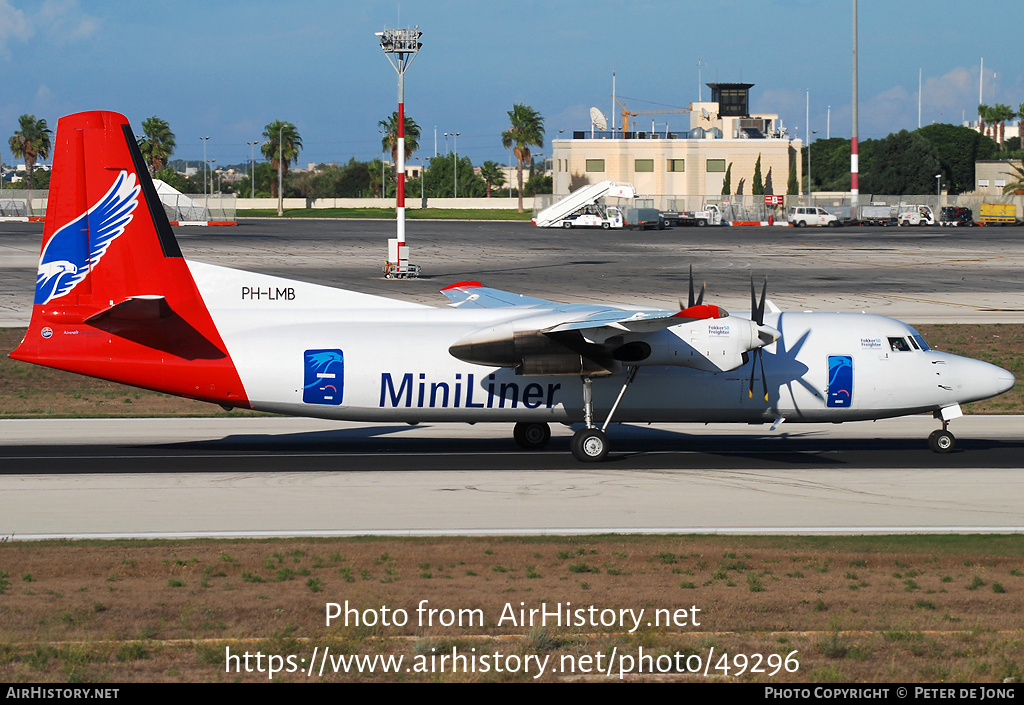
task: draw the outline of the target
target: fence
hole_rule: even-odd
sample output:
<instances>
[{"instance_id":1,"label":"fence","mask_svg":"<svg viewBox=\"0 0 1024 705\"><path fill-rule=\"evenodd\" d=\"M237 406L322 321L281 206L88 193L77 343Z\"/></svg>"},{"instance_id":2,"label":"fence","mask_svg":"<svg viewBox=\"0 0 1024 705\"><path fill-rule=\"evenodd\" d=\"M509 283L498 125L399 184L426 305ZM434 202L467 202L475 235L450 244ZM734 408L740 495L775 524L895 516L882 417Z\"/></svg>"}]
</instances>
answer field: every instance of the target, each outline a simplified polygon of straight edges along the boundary
<instances>
[{"instance_id":1,"label":"fence","mask_svg":"<svg viewBox=\"0 0 1024 705\"><path fill-rule=\"evenodd\" d=\"M716 204L723 214L723 219L729 221L755 221L766 222L771 215L775 222L787 222L789 208L796 206L818 206L845 219L850 217L851 199L849 193L819 193L812 196L802 195L783 195L783 206L765 206L763 195L668 195L640 194L629 204L638 207L656 208L662 211L691 211L702 210L706 204ZM942 208L946 206L971 208L976 221L979 217L981 204L1016 204L1018 219L1024 219L1024 196L1018 195L931 194L927 195L889 195L860 193L858 199L858 206L881 204L893 206L903 204L926 205L931 207L937 219ZM536 197L534 214L560 199L550 195ZM626 201L614 199L608 203L614 205L626 205Z\"/></svg>"},{"instance_id":2,"label":"fence","mask_svg":"<svg viewBox=\"0 0 1024 705\"><path fill-rule=\"evenodd\" d=\"M236 219L236 205L237 199L235 195L215 195L211 196L176 194L161 194L160 199L169 220L177 222L232 221ZM0 193L0 217L41 217L46 215L48 191L32 191L3 189Z\"/></svg>"},{"instance_id":3,"label":"fence","mask_svg":"<svg viewBox=\"0 0 1024 705\"><path fill-rule=\"evenodd\" d=\"M48 190L35 190L3 189L0 193L0 217L17 217L21 218L45 215Z\"/></svg>"}]
</instances>

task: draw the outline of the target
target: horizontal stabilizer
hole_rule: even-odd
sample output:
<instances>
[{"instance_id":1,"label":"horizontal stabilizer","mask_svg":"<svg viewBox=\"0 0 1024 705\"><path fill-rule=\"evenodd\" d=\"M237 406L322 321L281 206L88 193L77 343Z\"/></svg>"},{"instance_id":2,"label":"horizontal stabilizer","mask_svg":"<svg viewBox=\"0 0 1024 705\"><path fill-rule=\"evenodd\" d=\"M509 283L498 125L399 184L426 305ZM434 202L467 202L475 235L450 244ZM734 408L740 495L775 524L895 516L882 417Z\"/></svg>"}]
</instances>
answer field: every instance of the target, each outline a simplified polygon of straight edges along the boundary
<instances>
[{"instance_id":1,"label":"horizontal stabilizer","mask_svg":"<svg viewBox=\"0 0 1024 705\"><path fill-rule=\"evenodd\" d=\"M168 318L173 312L165 298L159 295L143 295L131 297L86 319L86 324L95 325L102 320L133 321L158 320Z\"/></svg>"}]
</instances>

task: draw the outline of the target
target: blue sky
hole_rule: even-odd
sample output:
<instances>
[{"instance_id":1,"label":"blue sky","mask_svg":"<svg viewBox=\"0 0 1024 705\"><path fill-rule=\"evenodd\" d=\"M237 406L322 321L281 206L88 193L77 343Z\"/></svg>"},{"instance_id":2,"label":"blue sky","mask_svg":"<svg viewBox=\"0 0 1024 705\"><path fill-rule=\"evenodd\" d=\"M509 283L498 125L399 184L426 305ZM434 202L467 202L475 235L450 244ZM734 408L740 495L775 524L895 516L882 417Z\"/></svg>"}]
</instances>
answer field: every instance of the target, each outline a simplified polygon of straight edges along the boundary
<instances>
[{"instance_id":1,"label":"blue sky","mask_svg":"<svg viewBox=\"0 0 1024 705\"><path fill-rule=\"evenodd\" d=\"M443 132L460 132L458 151L474 160L509 160L499 141L513 103L528 103L545 117L547 154L558 131L588 130L590 105L611 113L612 69L617 73L617 95L632 111L685 107L697 99L698 60L703 58L702 82L752 82L751 109L780 114L791 133L805 134L805 99L810 90L810 127L825 136L827 106L831 106L831 136L851 135L851 0L733 0L729 3L683 0L624 0L483 2L450 0L391 2L335 0L283 3L262 0L146 3L111 0L105 2L0 0L0 154L11 163L7 142L23 112L45 118L53 128L61 115L93 108L123 112L136 127L152 114L167 120L177 136L176 158L202 159L201 135L209 135L208 156L225 165L249 160L247 141L260 140L264 125L278 118L295 123L305 143L298 163L371 159L381 153L377 122L397 108L397 78L373 34L387 27L420 25L424 47L406 75L406 111L422 128L420 156L433 155L435 126L441 153L445 150ZM977 113L980 61L984 58L984 103L1024 103L1019 47L1024 21L1011 4L967 4L950 0L860 0L860 135L863 140L918 126L918 70L923 68L922 123L960 121ZM682 128L685 115L657 117Z\"/></svg>"}]
</instances>

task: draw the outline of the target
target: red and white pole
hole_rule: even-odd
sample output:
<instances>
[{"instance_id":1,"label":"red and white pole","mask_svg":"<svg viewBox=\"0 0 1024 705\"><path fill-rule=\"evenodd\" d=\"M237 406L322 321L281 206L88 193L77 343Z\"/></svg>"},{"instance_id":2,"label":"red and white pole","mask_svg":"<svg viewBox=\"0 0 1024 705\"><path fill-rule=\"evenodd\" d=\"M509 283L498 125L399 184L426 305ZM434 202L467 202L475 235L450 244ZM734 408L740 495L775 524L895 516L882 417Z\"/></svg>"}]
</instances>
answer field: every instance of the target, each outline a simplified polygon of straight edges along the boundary
<instances>
[{"instance_id":1,"label":"red and white pole","mask_svg":"<svg viewBox=\"0 0 1024 705\"><path fill-rule=\"evenodd\" d=\"M851 146L851 219L856 221L858 217L859 199L859 173L858 150L858 21L857 0L853 0L853 20L852 43L853 47L852 64L852 123Z\"/></svg>"},{"instance_id":2,"label":"red and white pole","mask_svg":"<svg viewBox=\"0 0 1024 705\"><path fill-rule=\"evenodd\" d=\"M421 35L418 26L412 29L390 29L376 33L380 40L382 48L398 74L398 104L395 151L396 157L396 203L397 237L389 240L389 254L385 269L386 276L404 277L408 275L417 276L419 268L408 264L405 225L405 150L404 73L416 56L421 45L418 40Z\"/></svg>"},{"instance_id":3,"label":"red and white pole","mask_svg":"<svg viewBox=\"0 0 1024 705\"><path fill-rule=\"evenodd\" d=\"M399 92L397 138L396 193L397 229L398 248L405 247L405 143L404 116L404 75L400 70L398 80Z\"/></svg>"}]
</instances>

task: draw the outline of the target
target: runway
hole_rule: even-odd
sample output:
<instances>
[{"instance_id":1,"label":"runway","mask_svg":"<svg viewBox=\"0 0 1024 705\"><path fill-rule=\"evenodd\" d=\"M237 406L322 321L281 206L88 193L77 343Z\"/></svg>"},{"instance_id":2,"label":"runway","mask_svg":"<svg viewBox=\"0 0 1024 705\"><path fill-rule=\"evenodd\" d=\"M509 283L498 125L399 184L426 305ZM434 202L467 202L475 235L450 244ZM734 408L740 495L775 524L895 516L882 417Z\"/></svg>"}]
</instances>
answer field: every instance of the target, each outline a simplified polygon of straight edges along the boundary
<instances>
[{"instance_id":1,"label":"runway","mask_svg":"<svg viewBox=\"0 0 1024 705\"><path fill-rule=\"evenodd\" d=\"M1024 518L1019 498L1024 496L1024 417L965 417L954 424L959 450L946 456L931 453L923 440L936 423L926 416L870 423L794 426L771 433L767 427L720 425L621 426L612 428L612 460L597 466L579 465L567 451L570 428L556 427L551 445L543 452L523 452L514 447L507 424L404 426L333 423L299 418L0 421L0 535L11 539L220 536L649 533L792 533L1023 532Z\"/></svg>"}]
</instances>

